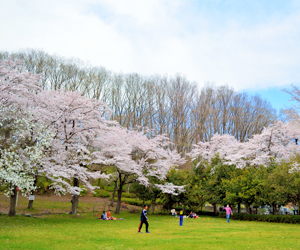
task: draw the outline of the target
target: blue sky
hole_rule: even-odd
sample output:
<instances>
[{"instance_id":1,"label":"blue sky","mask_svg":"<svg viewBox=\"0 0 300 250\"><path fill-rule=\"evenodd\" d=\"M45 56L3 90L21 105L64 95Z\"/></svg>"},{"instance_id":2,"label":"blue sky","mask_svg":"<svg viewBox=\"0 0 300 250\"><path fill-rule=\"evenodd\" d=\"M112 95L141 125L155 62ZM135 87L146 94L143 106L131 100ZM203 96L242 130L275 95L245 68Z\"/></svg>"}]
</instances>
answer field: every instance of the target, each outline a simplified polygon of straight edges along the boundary
<instances>
[{"instance_id":1,"label":"blue sky","mask_svg":"<svg viewBox=\"0 0 300 250\"><path fill-rule=\"evenodd\" d=\"M0 0L1 11L0 22L6 24L0 26L0 50L15 51L28 48L41 49L49 53L67 57L79 58L91 65L103 66L110 70L126 73L135 72L146 75L158 74L171 76L177 73L185 74L189 80L197 82L199 88L209 82L218 85L227 85L238 91L245 91L249 93L260 93L262 97L267 99L278 109L289 106L288 95L282 92L281 88L288 88L292 83L299 86L300 82L300 1L295 0L180 0L44 0Z\"/></svg>"},{"instance_id":2,"label":"blue sky","mask_svg":"<svg viewBox=\"0 0 300 250\"><path fill-rule=\"evenodd\" d=\"M287 108L293 105L293 101L290 101L291 99L289 94L283 91L281 87L272 87L274 88L256 90L252 90L244 91L251 95L258 95L265 99L267 99L271 104L278 112L282 109L286 107Z\"/></svg>"}]
</instances>

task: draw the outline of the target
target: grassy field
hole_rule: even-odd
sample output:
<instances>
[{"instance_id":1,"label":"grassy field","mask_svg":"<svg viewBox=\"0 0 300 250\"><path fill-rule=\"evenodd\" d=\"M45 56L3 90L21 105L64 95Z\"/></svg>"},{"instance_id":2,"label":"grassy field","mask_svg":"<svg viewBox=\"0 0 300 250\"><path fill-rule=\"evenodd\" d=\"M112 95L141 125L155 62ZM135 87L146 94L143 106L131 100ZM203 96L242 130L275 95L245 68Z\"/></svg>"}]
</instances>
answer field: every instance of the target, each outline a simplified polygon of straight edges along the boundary
<instances>
[{"instance_id":1,"label":"grassy field","mask_svg":"<svg viewBox=\"0 0 300 250\"><path fill-rule=\"evenodd\" d=\"M11 218L6 215L0 215L0 249L65 249L157 249L268 249L300 249L299 232L299 225L281 224L257 222L251 222L233 221L228 225L224 219L206 217L201 217L198 219L184 219L184 223L183 227L179 227L179 220L166 215L149 215L150 223L150 234L145 234L145 228L141 229L144 233L138 235L137 230L139 222L139 214L132 214L124 212L119 215L125 220L111 221L106 221L96 220L92 213L86 213L79 216L65 215L48 215L35 218L33 217L25 217L21 215Z\"/></svg>"},{"instance_id":2,"label":"grassy field","mask_svg":"<svg viewBox=\"0 0 300 250\"><path fill-rule=\"evenodd\" d=\"M136 233L139 224L140 214L123 212L117 217L125 220L109 221L96 220L93 210L98 210L108 209L109 200L92 197L80 197L79 215L75 216L66 213L70 211L71 206L70 197L42 196L37 196L32 210L27 209L28 198L20 197L18 202L17 213L21 214L31 213L29 214L62 213L27 217L20 215L11 218L4 214L0 215L0 249L35 249L50 249L56 250L61 249L65 250L72 249L80 250L87 249L196 249L300 249L299 231L300 225L257 222L233 221L228 225L224 219L209 217L201 217L197 219L184 219L184 227L179 227L179 219L166 215L149 215L150 222L150 234L145 234L145 227L142 234ZM9 199L0 193L0 211L7 211L9 206Z\"/></svg>"}]
</instances>

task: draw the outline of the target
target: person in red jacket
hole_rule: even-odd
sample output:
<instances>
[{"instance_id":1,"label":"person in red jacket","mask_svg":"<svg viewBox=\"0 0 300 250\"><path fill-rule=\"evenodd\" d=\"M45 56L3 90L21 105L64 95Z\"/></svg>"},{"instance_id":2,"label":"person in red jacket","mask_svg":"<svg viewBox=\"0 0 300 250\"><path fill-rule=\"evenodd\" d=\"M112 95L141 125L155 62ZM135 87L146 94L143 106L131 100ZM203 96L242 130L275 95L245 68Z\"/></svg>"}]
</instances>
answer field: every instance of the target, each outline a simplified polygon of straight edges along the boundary
<instances>
[{"instance_id":1,"label":"person in red jacket","mask_svg":"<svg viewBox=\"0 0 300 250\"><path fill-rule=\"evenodd\" d=\"M111 220L112 219L111 212L112 211L108 210L107 215L108 220Z\"/></svg>"}]
</instances>

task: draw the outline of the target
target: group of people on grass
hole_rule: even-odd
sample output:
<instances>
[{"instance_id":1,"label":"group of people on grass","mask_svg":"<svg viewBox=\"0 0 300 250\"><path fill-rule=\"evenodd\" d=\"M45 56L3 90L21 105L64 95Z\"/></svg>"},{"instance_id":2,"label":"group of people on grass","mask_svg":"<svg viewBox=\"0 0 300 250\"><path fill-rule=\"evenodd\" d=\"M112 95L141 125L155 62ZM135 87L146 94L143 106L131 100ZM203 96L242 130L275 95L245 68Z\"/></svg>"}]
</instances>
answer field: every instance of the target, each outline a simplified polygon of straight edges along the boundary
<instances>
[{"instance_id":1,"label":"group of people on grass","mask_svg":"<svg viewBox=\"0 0 300 250\"><path fill-rule=\"evenodd\" d=\"M149 220L147 217L147 212L148 206L144 204L144 208L141 214L140 224L138 229L138 233L142 233L141 230L144 223L146 227L146 233L150 233L148 229L149 227ZM104 210L100 218L99 215L97 219L108 220L115 220L116 218L112 217L110 209L106 214L106 211ZM229 221L230 215L233 215L233 213L228 203L227 206L223 208L226 212L227 223L231 222ZM182 226L183 226L184 211L182 208L179 213L179 225ZM189 218L198 218L198 216L195 212L191 211L188 217ZM171 211L172 215L177 217L177 213L174 208Z\"/></svg>"},{"instance_id":2,"label":"group of people on grass","mask_svg":"<svg viewBox=\"0 0 300 250\"><path fill-rule=\"evenodd\" d=\"M172 215L172 216L177 217L177 213L175 209L171 209L170 211Z\"/></svg>"},{"instance_id":3,"label":"group of people on grass","mask_svg":"<svg viewBox=\"0 0 300 250\"><path fill-rule=\"evenodd\" d=\"M199 217L195 212L191 211L188 217L191 218L198 218Z\"/></svg>"},{"instance_id":4,"label":"group of people on grass","mask_svg":"<svg viewBox=\"0 0 300 250\"><path fill-rule=\"evenodd\" d=\"M111 210L107 210L109 211L106 213L105 209L101 215L101 218L98 213L97 219L106 220L115 220L116 218L111 215Z\"/></svg>"},{"instance_id":5,"label":"group of people on grass","mask_svg":"<svg viewBox=\"0 0 300 250\"><path fill-rule=\"evenodd\" d=\"M148 231L149 225L149 220L147 217L147 212L148 206L144 204L144 208L141 214L140 224L138 229L138 233L142 233L141 230L144 223L146 226L146 233L151 233ZM230 207L228 203L226 207L223 207L223 211L224 209L226 213L227 223L231 222L229 221L230 215L233 215L232 209ZM179 213L179 225L182 226L183 226L184 211L182 208ZM188 217L191 218L198 218L198 215L192 211L191 212ZM177 216L177 214L174 208L171 210L172 216Z\"/></svg>"},{"instance_id":6,"label":"group of people on grass","mask_svg":"<svg viewBox=\"0 0 300 250\"><path fill-rule=\"evenodd\" d=\"M191 218L198 218L198 216L195 212L191 211L189 215L186 217ZM175 209L171 209L170 211L172 215L172 216L177 217L177 213Z\"/></svg>"}]
</instances>

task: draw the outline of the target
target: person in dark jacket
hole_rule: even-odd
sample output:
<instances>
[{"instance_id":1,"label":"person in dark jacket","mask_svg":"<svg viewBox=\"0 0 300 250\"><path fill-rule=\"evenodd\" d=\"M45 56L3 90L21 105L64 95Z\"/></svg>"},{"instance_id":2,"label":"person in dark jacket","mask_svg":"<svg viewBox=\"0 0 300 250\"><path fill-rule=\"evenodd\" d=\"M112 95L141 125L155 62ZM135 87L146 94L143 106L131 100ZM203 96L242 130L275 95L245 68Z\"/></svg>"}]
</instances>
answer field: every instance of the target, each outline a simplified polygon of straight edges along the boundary
<instances>
[{"instance_id":1,"label":"person in dark jacket","mask_svg":"<svg viewBox=\"0 0 300 250\"><path fill-rule=\"evenodd\" d=\"M145 223L146 225L146 233L151 233L148 230L149 224L148 222L149 220L146 215L147 215L147 211L148 207L147 205L144 205L144 208L141 214L141 219L140 224L138 229L138 233L142 233L141 230L143 224Z\"/></svg>"}]
</instances>

